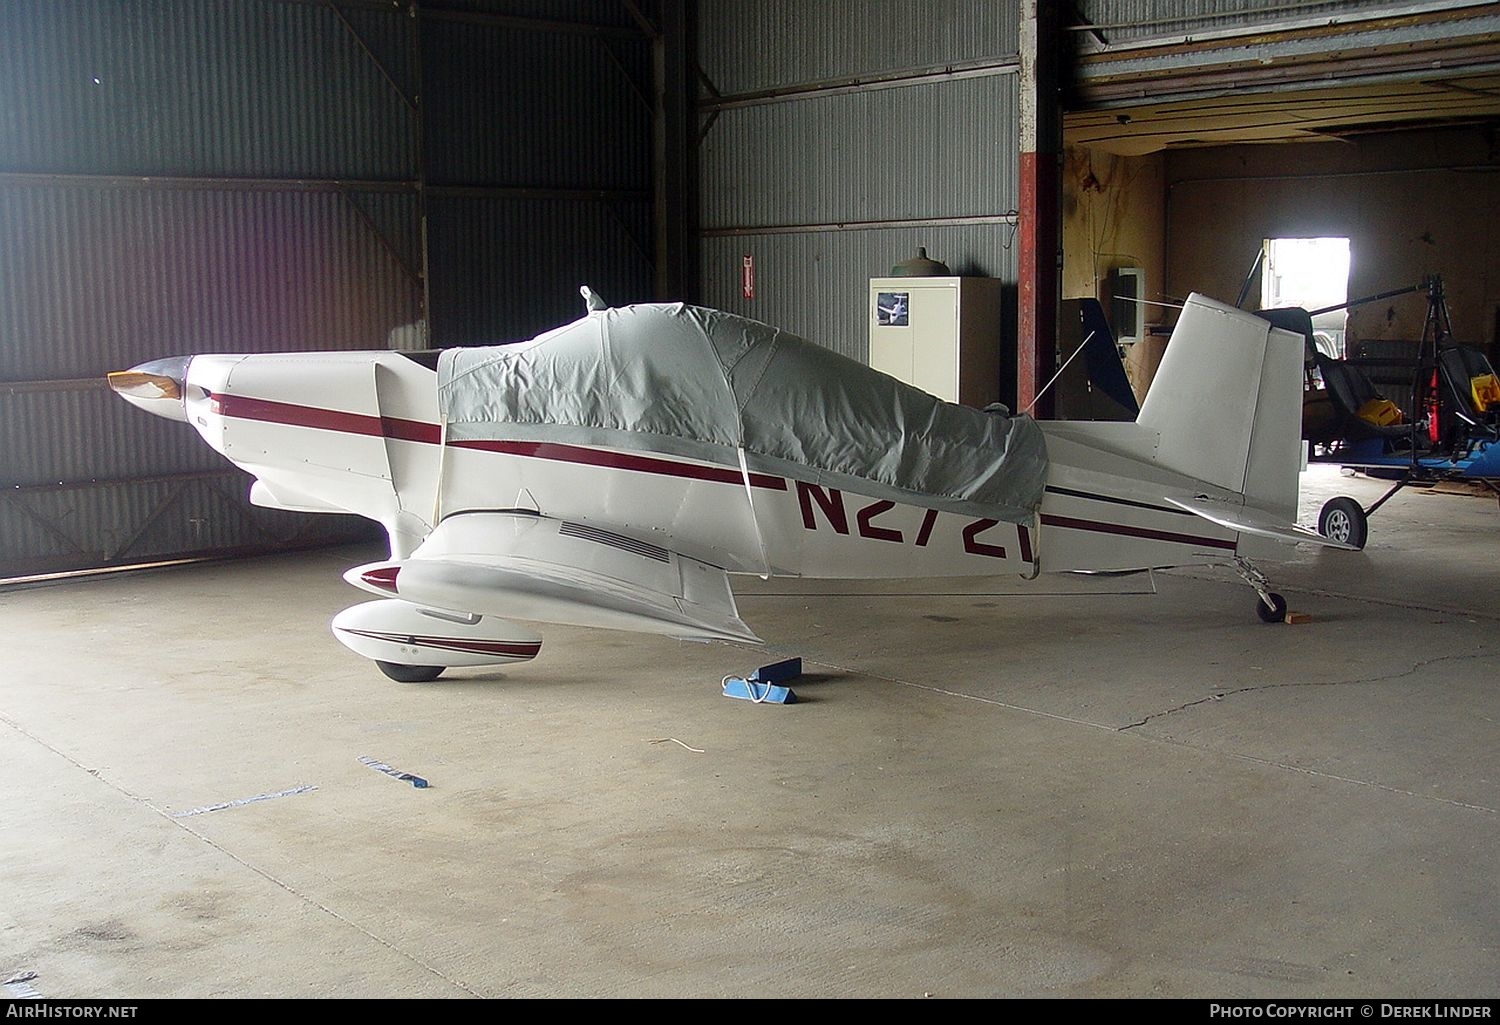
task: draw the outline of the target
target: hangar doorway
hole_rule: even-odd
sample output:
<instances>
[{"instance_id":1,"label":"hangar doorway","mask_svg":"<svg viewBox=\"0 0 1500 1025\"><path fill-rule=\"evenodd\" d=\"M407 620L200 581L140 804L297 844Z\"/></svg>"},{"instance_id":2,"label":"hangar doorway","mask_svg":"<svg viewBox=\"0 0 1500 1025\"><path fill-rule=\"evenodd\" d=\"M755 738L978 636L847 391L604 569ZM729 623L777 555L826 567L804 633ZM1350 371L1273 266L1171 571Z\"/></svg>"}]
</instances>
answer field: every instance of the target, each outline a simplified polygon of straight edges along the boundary
<instances>
[{"instance_id":1,"label":"hangar doorway","mask_svg":"<svg viewBox=\"0 0 1500 1025\"><path fill-rule=\"evenodd\" d=\"M1349 298L1348 289L1351 258L1350 239L1346 237L1265 238L1262 251L1262 291L1260 309L1298 307L1311 311L1340 307L1313 317L1314 338L1323 355L1338 359L1344 358L1346 311L1342 308Z\"/></svg>"}]
</instances>

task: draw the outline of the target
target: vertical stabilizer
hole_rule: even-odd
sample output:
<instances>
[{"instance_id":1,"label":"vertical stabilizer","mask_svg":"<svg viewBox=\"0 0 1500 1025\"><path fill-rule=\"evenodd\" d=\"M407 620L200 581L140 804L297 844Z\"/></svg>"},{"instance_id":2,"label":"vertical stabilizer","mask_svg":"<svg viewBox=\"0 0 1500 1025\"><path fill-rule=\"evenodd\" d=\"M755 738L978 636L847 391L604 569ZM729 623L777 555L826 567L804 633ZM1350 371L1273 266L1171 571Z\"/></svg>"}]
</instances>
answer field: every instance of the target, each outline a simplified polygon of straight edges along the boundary
<instances>
[{"instance_id":1,"label":"vertical stabilizer","mask_svg":"<svg viewBox=\"0 0 1500 1025\"><path fill-rule=\"evenodd\" d=\"M1159 432L1157 464L1244 496L1244 504L1289 521L1295 518L1300 454L1303 341L1295 335L1272 327L1266 320L1196 294L1189 296L1136 422Z\"/></svg>"}]
</instances>

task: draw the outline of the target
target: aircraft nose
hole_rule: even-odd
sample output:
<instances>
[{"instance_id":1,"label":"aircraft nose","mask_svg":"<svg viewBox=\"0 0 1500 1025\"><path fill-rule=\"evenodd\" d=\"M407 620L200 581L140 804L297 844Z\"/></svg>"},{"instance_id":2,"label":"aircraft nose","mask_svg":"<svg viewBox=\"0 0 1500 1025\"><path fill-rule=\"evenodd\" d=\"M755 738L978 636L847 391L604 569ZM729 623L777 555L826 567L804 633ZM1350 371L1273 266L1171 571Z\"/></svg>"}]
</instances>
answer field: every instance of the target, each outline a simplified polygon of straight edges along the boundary
<instances>
[{"instance_id":1,"label":"aircraft nose","mask_svg":"<svg viewBox=\"0 0 1500 1025\"><path fill-rule=\"evenodd\" d=\"M164 418L186 422L188 418L184 404L188 367L192 357L182 356L147 362L125 371L110 372L107 376L109 385L114 391L133 405Z\"/></svg>"}]
</instances>

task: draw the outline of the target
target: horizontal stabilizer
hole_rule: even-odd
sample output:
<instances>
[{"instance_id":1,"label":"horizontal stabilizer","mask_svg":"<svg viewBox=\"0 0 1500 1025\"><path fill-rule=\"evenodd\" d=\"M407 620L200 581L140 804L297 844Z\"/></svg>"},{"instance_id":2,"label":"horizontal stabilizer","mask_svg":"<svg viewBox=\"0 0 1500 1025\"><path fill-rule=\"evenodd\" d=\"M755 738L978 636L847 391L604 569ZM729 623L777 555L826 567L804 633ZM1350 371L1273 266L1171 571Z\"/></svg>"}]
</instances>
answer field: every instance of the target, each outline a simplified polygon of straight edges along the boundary
<instances>
[{"instance_id":1,"label":"horizontal stabilizer","mask_svg":"<svg viewBox=\"0 0 1500 1025\"><path fill-rule=\"evenodd\" d=\"M1338 550L1359 551L1356 547L1327 537L1282 519L1268 511L1237 505L1203 496L1197 496L1191 499L1163 498L1166 503L1194 514L1223 527L1289 544L1308 542Z\"/></svg>"}]
</instances>

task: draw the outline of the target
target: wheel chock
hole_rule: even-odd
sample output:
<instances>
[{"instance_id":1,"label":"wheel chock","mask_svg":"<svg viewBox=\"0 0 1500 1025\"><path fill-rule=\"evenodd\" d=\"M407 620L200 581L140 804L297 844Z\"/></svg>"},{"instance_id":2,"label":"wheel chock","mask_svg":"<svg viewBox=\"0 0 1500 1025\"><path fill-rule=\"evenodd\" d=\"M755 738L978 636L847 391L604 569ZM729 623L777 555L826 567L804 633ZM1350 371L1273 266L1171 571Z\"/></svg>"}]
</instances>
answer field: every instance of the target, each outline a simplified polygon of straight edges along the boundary
<instances>
[{"instance_id":1,"label":"wheel chock","mask_svg":"<svg viewBox=\"0 0 1500 1025\"><path fill-rule=\"evenodd\" d=\"M799 656L756 668L747 678L750 682L774 684L779 684L796 678L802 675L802 661Z\"/></svg>"}]
</instances>

